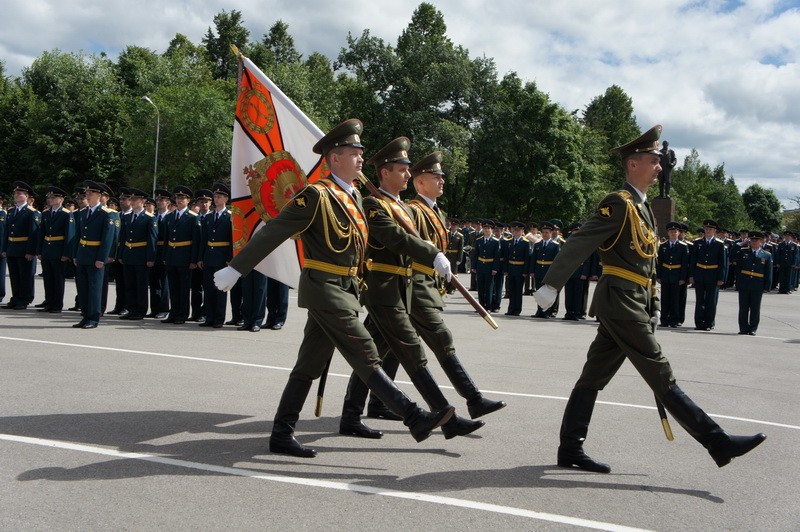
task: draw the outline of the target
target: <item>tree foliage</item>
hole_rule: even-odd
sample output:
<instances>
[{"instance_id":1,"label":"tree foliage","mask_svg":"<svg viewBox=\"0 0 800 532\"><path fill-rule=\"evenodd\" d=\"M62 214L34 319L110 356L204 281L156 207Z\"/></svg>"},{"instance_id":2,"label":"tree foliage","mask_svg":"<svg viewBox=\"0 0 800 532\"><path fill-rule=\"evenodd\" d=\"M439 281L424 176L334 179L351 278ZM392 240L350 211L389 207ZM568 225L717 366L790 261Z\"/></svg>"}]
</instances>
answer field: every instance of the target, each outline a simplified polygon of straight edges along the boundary
<instances>
[{"instance_id":1,"label":"tree foliage","mask_svg":"<svg viewBox=\"0 0 800 532\"><path fill-rule=\"evenodd\" d=\"M770 231L778 230L781 226L783 216L781 211L782 207L780 202L773 191L765 188L757 184L753 184L744 191L742 197L746 211L758 228Z\"/></svg>"}]
</instances>

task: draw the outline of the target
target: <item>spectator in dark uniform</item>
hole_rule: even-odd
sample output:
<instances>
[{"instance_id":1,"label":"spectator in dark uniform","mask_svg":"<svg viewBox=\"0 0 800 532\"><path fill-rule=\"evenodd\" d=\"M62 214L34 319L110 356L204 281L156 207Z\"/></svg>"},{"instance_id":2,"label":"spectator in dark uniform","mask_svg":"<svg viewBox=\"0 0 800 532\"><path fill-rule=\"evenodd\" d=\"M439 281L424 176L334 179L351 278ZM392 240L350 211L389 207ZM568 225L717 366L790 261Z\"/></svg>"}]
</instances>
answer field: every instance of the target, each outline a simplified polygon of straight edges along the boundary
<instances>
[{"instance_id":1,"label":"spectator in dark uniform","mask_svg":"<svg viewBox=\"0 0 800 532\"><path fill-rule=\"evenodd\" d=\"M534 245L530 264L531 272L534 277L535 283L535 287L537 290L542 286L544 278L560 250L560 245L557 241L553 233L555 226L551 221L542 221L539 226L543 239ZM531 317L540 318L554 318L557 312L559 296L557 296L552 306L547 309L537 308L537 312Z\"/></svg>"},{"instance_id":2,"label":"spectator in dark uniform","mask_svg":"<svg viewBox=\"0 0 800 532\"><path fill-rule=\"evenodd\" d=\"M505 250L504 273L509 294L509 303L506 315L519 316L522 310L523 291L526 278L529 274L529 265L531 250L531 242L523 235L524 223L517 221L511 222L512 233L511 243L507 245Z\"/></svg>"},{"instance_id":3,"label":"spectator in dark uniform","mask_svg":"<svg viewBox=\"0 0 800 532\"><path fill-rule=\"evenodd\" d=\"M772 254L761 249L764 238L763 234L759 232L750 232L750 249L741 249L736 258L736 265L737 285L739 304L739 334L755 336L760 320L760 310L763 292L769 292L771 288L772 276L772 265L773 259Z\"/></svg>"},{"instance_id":4,"label":"spectator in dark uniform","mask_svg":"<svg viewBox=\"0 0 800 532\"><path fill-rule=\"evenodd\" d=\"M714 327L719 290L724 283L727 270L727 256L723 241L715 237L716 231L719 226L714 220L706 219L704 223L704 237L695 240L690 265L690 277L689 282L694 285L696 296L695 319L695 330L711 331Z\"/></svg>"},{"instance_id":5,"label":"spectator in dark uniform","mask_svg":"<svg viewBox=\"0 0 800 532\"><path fill-rule=\"evenodd\" d=\"M472 272L476 274L476 282L480 304L490 313L495 306L493 300L494 290L494 279L499 270L500 258L500 241L493 236L494 222L490 220L483 220L482 225L483 235L475 240L471 256Z\"/></svg>"},{"instance_id":6,"label":"spectator in dark uniform","mask_svg":"<svg viewBox=\"0 0 800 532\"><path fill-rule=\"evenodd\" d=\"M193 194L187 186L179 186L174 189L173 193L177 208L166 217L164 238L165 254L165 260L170 296L170 304L171 308L168 317L161 322L176 325L184 324L189 317L190 303L191 271L197 268L197 263L200 250L201 228L199 216L188 207Z\"/></svg>"},{"instance_id":7,"label":"spectator in dark uniform","mask_svg":"<svg viewBox=\"0 0 800 532\"><path fill-rule=\"evenodd\" d=\"M776 248L776 252L773 258L778 267L779 289L779 294L787 294L791 292L792 288L792 275L798 252L798 245L794 242L792 231L786 230L783 234L784 239Z\"/></svg>"},{"instance_id":8,"label":"spectator in dark uniform","mask_svg":"<svg viewBox=\"0 0 800 532\"><path fill-rule=\"evenodd\" d=\"M566 283L564 288L565 315L562 320L579 321L583 313L584 297L584 286L588 284L591 271L593 255L590 255L575 271ZM578 233L582 224L578 221L569 226L569 236Z\"/></svg>"},{"instance_id":9,"label":"spectator in dark uniform","mask_svg":"<svg viewBox=\"0 0 800 532\"><path fill-rule=\"evenodd\" d=\"M658 280L661 287L661 310L660 325L676 328L680 322L680 287L685 285L688 277L689 257L689 247L678 239L680 224L676 222L669 222L666 227L669 239L659 246L657 261Z\"/></svg>"},{"instance_id":10,"label":"spectator in dark uniform","mask_svg":"<svg viewBox=\"0 0 800 532\"><path fill-rule=\"evenodd\" d=\"M269 329L276 330L282 329L287 318L289 286L273 278L267 277L266 296L266 303L267 317L265 327Z\"/></svg>"},{"instance_id":11,"label":"spectator in dark uniform","mask_svg":"<svg viewBox=\"0 0 800 532\"><path fill-rule=\"evenodd\" d=\"M685 321L685 314L687 301L688 291L691 281L689 281L679 287L678 326L682 326ZM694 252L694 245L692 241L686 239L686 234L688 230L688 226L680 223L678 240L686 244L689 252L690 269L691 267L692 259ZM691 275L691 268L689 271L689 275Z\"/></svg>"},{"instance_id":12,"label":"spectator in dark uniform","mask_svg":"<svg viewBox=\"0 0 800 532\"><path fill-rule=\"evenodd\" d=\"M6 279L7 259L5 255L5 249L6 223L7 213L4 207L5 196L0 191L0 303L3 301L6 295Z\"/></svg>"},{"instance_id":13,"label":"spectator in dark uniform","mask_svg":"<svg viewBox=\"0 0 800 532\"><path fill-rule=\"evenodd\" d=\"M121 272L117 272L115 267L104 268L103 273L101 308L101 315L105 313L107 308L109 281L114 279L116 299L114 309L108 314L120 314L125 311L124 302L124 291L123 286L124 280ZM121 230L121 221L118 210L119 208L119 203L113 196L113 191L106 183L98 183L102 190L100 201L101 205L108 209L115 227L114 242L111 252L107 260L109 264L113 264L116 260L116 256L118 252L119 234ZM113 278L116 273L120 273L119 280Z\"/></svg>"},{"instance_id":14,"label":"spectator in dark uniform","mask_svg":"<svg viewBox=\"0 0 800 532\"><path fill-rule=\"evenodd\" d=\"M29 199L34 195L34 191L26 182L16 181L12 183L13 188L14 207L9 210L6 219L6 236L2 255L7 258L7 262L12 296L5 308L17 310L26 309L32 302L34 298L34 274L36 267L36 252L41 221L41 213L29 204Z\"/></svg>"},{"instance_id":15,"label":"spectator in dark uniform","mask_svg":"<svg viewBox=\"0 0 800 532\"><path fill-rule=\"evenodd\" d=\"M203 273L202 269L198 267L192 271L191 286L191 312L190 321L199 322L204 322L204 288ZM204 218L209 212L209 208L212 202L213 191L207 189L201 189L197 191L192 207L192 210L197 213L202 227L204 227ZM201 248L200 257L202 257L203 250Z\"/></svg>"},{"instance_id":16,"label":"spectator in dark uniform","mask_svg":"<svg viewBox=\"0 0 800 532\"><path fill-rule=\"evenodd\" d=\"M102 187L96 182L88 180L83 183L88 205L75 216L76 234L72 256L76 267L76 282L82 319L72 326L76 328L92 329L97 327L101 316L102 290L104 272L109 256L113 249L115 242L116 225L112 210L101 204Z\"/></svg>"},{"instance_id":17,"label":"spectator in dark uniform","mask_svg":"<svg viewBox=\"0 0 800 532\"><path fill-rule=\"evenodd\" d=\"M203 276L203 292L205 297L204 308L205 320L199 325L205 327L222 328L224 323L227 305L227 295L216 287L214 283L214 273L227 266L232 258L233 249L232 226L230 211L226 207L230 194L229 188L221 183L215 183L211 189L214 205L213 211L204 217L201 241L201 256L198 264Z\"/></svg>"},{"instance_id":18,"label":"spectator in dark uniform","mask_svg":"<svg viewBox=\"0 0 800 532\"><path fill-rule=\"evenodd\" d=\"M37 251L42 267L45 296L44 302L40 312L61 313L63 306L65 285L66 265L70 262L75 232L75 226L72 212L62 206L67 193L59 187L52 186L47 189L46 194L49 210L43 214Z\"/></svg>"},{"instance_id":19,"label":"spectator in dark uniform","mask_svg":"<svg viewBox=\"0 0 800 532\"><path fill-rule=\"evenodd\" d=\"M154 266L156 254L156 243L158 235L158 222L155 216L144 210L145 193L138 189L132 188L127 190L130 195L131 211L123 217L119 244L120 250L118 261L122 266L126 292L125 299L128 312L120 316L120 319L135 320L140 320L145 317L148 307L148 283L149 269Z\"/></svg>"},{"instance_id":20,"label":"spectator in dark uniform","mask_svg":"<svg viewBox=\"0 0 800 532\"><path fill-rule=\"evenodd\" d=\"M463 260L464 252L464 235L459 231L457 221L451 219L448 229L448 242L447 249L445 254L451 264L451 269L454 273L459 272L465 273L460 266ZM455 289L449 280L446 284L446 290L448 294L452 294Z\"/></svg>"},{"instance_id":21,"label":"spectator in dark uniform","mask_svg":"<svg viewBox=\"0 0 800 532\"><path fill-rule=\"evenodd\" d=\"M156 254L153 267L149 270L150 304L151 311L148 317L163 319L167 317L169 310L169 293L165 262L165 228L166 218L169 213L169 206L173 196L168 190L162 189L155 190L157 212L155 214L158 230L156 245Z\"/></svg>"}]
</instances>

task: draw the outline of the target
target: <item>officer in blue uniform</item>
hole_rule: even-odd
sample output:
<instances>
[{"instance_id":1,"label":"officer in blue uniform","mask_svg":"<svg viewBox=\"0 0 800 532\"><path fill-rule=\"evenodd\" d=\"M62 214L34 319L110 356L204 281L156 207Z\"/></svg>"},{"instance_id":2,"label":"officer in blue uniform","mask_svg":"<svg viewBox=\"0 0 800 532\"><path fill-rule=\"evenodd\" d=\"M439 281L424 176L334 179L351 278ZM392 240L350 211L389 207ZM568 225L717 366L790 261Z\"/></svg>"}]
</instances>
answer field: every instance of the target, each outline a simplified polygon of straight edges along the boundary
<instances>
[{"instance_id":1,"label":"officer in blue uniform","mask_svg":"<svg viewBox=\"0 0 800 532\"><path fill-rule=\"evenodd\" d=\"M177 208L166 217L164 238L165 254L165 263L169 288L171 309L168 317L161 323L184 324L189 317L191 277L191 272L196 268L199 255L202 229L198 215L187 207L193 195L192 190L185 186L178 186L173 190L173 194Z\"/></svg>"},{"instance_id":2,"label":"officer in blue uniform","mask_svg":"<svg viewBox=\"0 0 800 532\"><path fill-rule=\"evenodd\" d=\"M687 283L679 287L679 298L678 321L678 326L682 326L685 320L685 315L688 293L688 289L690 285L690 281L687 280ZM691 241L686 239L686 234L688 230L688 226L685 224L680 224L679 231L679 235L678 240L686 244L689 252L690 269L692 263L692 259L694 252L694 243ZM691 268L688 275L691 276Z\"/></svg>"},{"instance_id":3,"label":"officer in blue uniform","mask_svg":"<svg viewBox=\"0 0 800 532\"><path fill-rule=\"evenodd\" d=\"M158 222L155 216L147 212L144 208L146 193L136 188L127 189L131 207L131 211L123 216L120 235L118 260L121 264L124 278L125 298L128 313L121 314L119 319L132 320L142 320L147 312L148 304L148 283L149 269L155 265L156 245L158 233Z\"/></svg>"},{"instance_id":4,"label":"officer in blue uniform","mask_svg":"<svg viewBox=\"0 0 800 532\"><path fill-rule=\"evenodd\" d=\"M760 307L763 293L770 291L772 280L772 254L762 249L764 238L763 232L750 232L750 249L742 248L738 253L736 260L737 287L739 303L739 334L755 336L760 320Z\"/></svg>"},{"instance_id":5,"label":"officer in blue uniform","mask_svg":"<svg viewBox=\"0 0 800 532\"><path fill-rule=\"evenodd\" d=\"M798 246L794 239L793 231L786 230L783 234L784 240L778 244L774 260L778 267L779 285L779 294L789 294L792 290L792 279L798 252Z\"/></svg>"},{"instance_id":6,"label":"officer in blue uniform","mask_svg":"<svg viewBox=\"0 0 800 532\"><path fill-rule=\"evenodd\" d=\"M522 310L522 302L525 279L528 275L531 249L531 242L523 235L524 223L514 220L511 224L512 230L512 237L505 250L504 273L509 296L509 303L506 315L519 316Z\"/></svg>"},{"instance_id":7,"label":"officer in blue uniform","mask_svg":"<svg viewBox=\"0 0 800 532\"><path fill-rule=\"evenodd\" d=\"M0 302L2 302L6 295L6 278L7 260L4 249L6 244L5 240L6 232L6 223L7 213L4 207L5 196L0 191Z\"/></svg>"},{"instance_id":8,"label":"officer in blue uniform","mask_svg":"<svg viewBox=\"0 0 800 532\"><path fill-rule=\"evenodd\" d=\"M128 312L126 299L127 291L125 285L124 269L121 263L117 260L121 253L120 237L122 226L122 217L130 211L128 189L124 187L119 188L119 200L114 197L114 193L110 186L104 183L99 183L105 190L100 202L113 211L114 220L116 229L115 240L115 247L109 259L109 264L104 275L104 293L102 307L103 311L107 306L108 286L109 281L113 279L114 285L115 303L113 309L107 313L111 315L123 315Z\"/></svg>"},{"instance_id":9,"label":"officer in blue uniform","mask_svg":"<svg viewBox=\"0 0 800 532\"><path fill-rule=\"evenodd\" d=\"M657 274L661 289L661 312L660 325L664 327L677 328L680 321L680 288L685 285L688 277L689 257L689 246L679 240L679 232L681 224L677 222L669 222L666 227L669 239L659 246L658 257Z\"/></svg>"},{"instance_id":10,"label":"officer in blue uniform","mask_svg":"<svg viewBox=\"0 0 800 532\"><path fill-rule=\"evenodd\" d=\"M494 277L492 301L494 306L491 310L494 312L499 312L501 303L504 295L505 281L505 275L507 268L505 262L505 255L512 239L511 233L505 230L506 226L502 223L495 220L496 225L493 233L495 238L497 238L500 244L500 259L498 273Z\"/></svg>"},{"instance_id":11,"label":"officer in blue uniform","mask_svg":"<svg viewBox=\"0 0 800 532\"><path fill-rule=\"evenodd\" d=\"M535 287L537 290L542 286L544 278L560 250L561 246L553 234L555 226L551 221L542 221L539 226L542 236L542 240L536 243L533 247L532 255L530 263L530 269L535 281ZM553 318L557 312L560 292L552 306L547 309L537 308L537 313L531 317L540 318Z\"/></svg>"},{"instance_id":12,"label":"officer in blue uniform","mask_svg":"<svg viewBox=\"0 0 800 532\"><path fill-rule=\"evenodd\" d=\"M205 322L204 287L204 278L202 269L199 266L192 271L191 276L190 315L189 321L198 322ZM197 213L201 224L201 229L205 226L204 221L205 217L210 213L210 206L213 202L213 192L207 188L198 190L190 208ZM198 260L202 259L203 252L202 247L198 255Z\"/></svg>"},{"instance_id":13,"label":"officer in blue uniform","mask_svg":"<svg viewBox=\"0 0 800 532\"><path fill-rule=\"evenodd\" d=\"M230 212L226 207L230 194L230 189L222 183L216 183L212 186L213 210L202 219L201 254L198 264L203 274L203 291L205 299L204 307L205 319L199 326L204 327L222 328L225 320L227 304L227 295L216 287L214 283L214 274L228 265L233 255L232 221Z\"/></svg>"},{"instance_id":14,"label":"officer in blue uniform","mask_svg":"<svg viewBox=\"0 0 800 532\"><path fill-rule=\"evenodd\" d=\"M173 195L166 189L155 189L155 195L156 211L154 215L156 219L158 230L155 261L153 266L149 271L150 303L150 312L147 317L162 319L166 318L169 310L169 294L165 263L165 246L164 241L166 217L169 213L169 207Z\"/></svg>"},{"instance_id":15,"label":"officer in blue uniform","mask_svg":"<svg viewBox=\"0 0 800 532\"><path fill-rule=\"evenodd\" d=\"M101 312L103 279L107 261L114 248L116 229L114 211L102 205L100 201L104 190L99 183L87 179L82 185L85 190L88 206L82 209L75 215L76 235L74 241L72 257L76 266L76 282L82 319L72 326L75 328L92 329L98 326Z\"/></svg>"},{"instance_id":16,"label":"officer in blue uniform","mask_svg":"<svg viewBox=\"0 0 800 532\"><path fill-rule=\"evenodd\" d=\"M695 321L695 330L711 331L714 327L719 290L724 283L727 270L727 260L726 251L723 241L714 236L719 225L714 220L708 219L704 221L704 236L695 240L693 244L693 253L690 259L690 277L689 282L694 285L696 294Z\"/></svg>"},{"instance_id":17,"label":"officer in blue uniform","mask_svg":"<svg viewBox=\"0 0 800 532\"><path fill-rule=\"evenodd\" d=\"M66 268L71 259L71 254L75 232L75 226L72 212L63 206L64 200L67 194L62 188L52 186L47 189L46 194L49 210L42 214L42 220L37 250L37 254L41 262L45 295L45 299L40 312L60 313L63 308Z\"/></svg>"},{"instance_id":18,"label":"officer in blue uniform","mask_svg":"<svg viewBox=\"0 0 800 532\"><path fill-rule=\"evenodd\" d=\"M490 313L495 306L493 301L494 279L500 269L500 241L493 236L494 221L484 220L482 224L483 235L476 239L471 254L471 264L472 272L476 274L476 281L480 304Z\"/></svg>"},{"instance_id":19,"label":"officer in blue uniform","mask_svg":"<svg viewBox=\"0 0 800 532\"><path fill-rule=\"evenodd\" d=\"M288 312L288 302L289 286L271 277L267 277L266 292L266 306L267 318L264 326L269 329L274 330L281 330L285 324Z\"/></svg>"},{"instance_id":20,"label":"officer in blue uniform","mask_svg":"<svg viewBox=\"0 0 800 532\"><path fill-rule=\"evenodd\" d=\"M565 316L561 319L571 321L579 321L583 315L584 301L584 287L588 284L594 257L592 253L573 273L565 284L564 289ZM568 227L569 233L568 237L579 232L582 225L580 222L575 222Z\"/></svg>"},{"instance_id":21,"label":"officer in blue uniform","mask_svg":"<svg viewBox=\"0 0 800 532\"><path fill-rule=\"evenodd\" d=\"M14 188L13 195L15 206L7 213L5 245L3 253L7 260L12 296L5 308L17 310L26 309L32 302L34 298L34 273L36 266L36 250L38 242L41 219L41 213L28 203L30 197L34 196L34 191L26 182L16 181L11 184Z\"/></svg>"}]
</instances>

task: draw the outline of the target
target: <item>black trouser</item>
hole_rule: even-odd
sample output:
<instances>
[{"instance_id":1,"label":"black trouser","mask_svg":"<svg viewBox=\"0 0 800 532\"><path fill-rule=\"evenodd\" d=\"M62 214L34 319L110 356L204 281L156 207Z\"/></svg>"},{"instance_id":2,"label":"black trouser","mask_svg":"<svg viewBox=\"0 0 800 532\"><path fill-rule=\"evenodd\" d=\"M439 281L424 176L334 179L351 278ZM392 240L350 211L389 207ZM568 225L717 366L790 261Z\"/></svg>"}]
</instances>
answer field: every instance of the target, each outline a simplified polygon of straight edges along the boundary
<instances>
[{"instance_id":1,"label":"black trouser","mask_svg":"<svg viewBox=\"0 0 800 532\"><path fill-rule=\"evenodd\" d=\"M242 287L242 316L245 326L250 327L257 326L262 327L266 312L266 276L256 270L252 270L248 275L241 277Z\"/></svg>"},{"instance_id":2,"label":"black trouser","mask_svg":"<svg viewBox=\"0 0 800 532\"><path fill-rule=\"evenodd\" d=\"M115 291L116 301L113 310L120 312L128 309L128 305L126 299L127 292L125 284L124 266L117 260L110 265L113 271L113 275L115 286Z\"/></svg>"},{"instance_id":3,"label":"black trouser","mask_svg":"<svg viewBox=\"0 0 800 532\"><path fill-rule=\"evenodd\" d=\"M717 302L719 287L716 282L699 282L695 279L696 305L694 318L695 320L695 326L701 328L710 328L715 326L715 319Z\"/></svg>"},{"instance_id":4,"label":"black trouser","mask_svg":"<svg viewBox=\"0 0 800 532\"><path fill-rule=\"evenodd\" d=\"M225 320L227 305L227 294L219 290L214 283L214 275L218 270L205 267L203 273L204 311L206 322L216 325L222 325Z\"/></svg>"},{"instance_id":5,"label":"black trouser","mask_svg":"<svg viewBox=\"0 0 800 532\"><path fill-rule=\"evenodd\" d=\"M65 285L65 271L66 262L62 262L60 258L58 259L42 259L42 268L45 296L44 307L49 310L62 310Z\"/></svg>"},{"instance_id":6,"label":"black trouser","mask_svg":"<svg viewBox=\"0 0 800 532\"><path fill-rule=\"evenodd\" d=\"M519 315L522 309L523 289L525 280L524 275L520 274L518 275L510 275L506 276L506 283L509 295L509 303L507 313L513 315Z\"/></svg>"},{"instance_id":7,"label":"black trouser","mask_svg":"<svg viewBox=\"0 0 800 532\"><path fill-rule=\"evenodd\" d=\"M564 286L565 300L565 308L566 312L565 317L568 318L578 319L581 317L582 313L584 297L584 285L587 281L578 277L571 277Z\"/></svg>"},{"instance_id":8,"label":"black trouser","mask_svg":"<svg viewBox=\"0 0 800 532\"><path fill-rule=\"evenodd\" d=\"M9 304L16 305L26 306L31 304L34 298L34 289L33 285L35 266L35 259L31 260L27 260L24 256L18 257L7 257L8 266L12 297Z\"/></svg>"},{"instance_id":9,"label":"black trouser","mask_svg":"<svg viewBox=\"0 0 800 532\"><path fill-rule=\"evenodd\" d=\"M125 264L123 267L124 285L126 292L125 300L126 302L126 307L129 312L130 317L144 317L147 311L148 305L148 269L146 265L131 265Z\"/></svg>"},{"instance_id":10,"label":"black trouser","mask_svg":"<svg viewBox=\"0 0 800 532\"><path fill-rule=\"evenodd\" d=\"M167 274L170 296L170 304L171 308L169 318L179 321L185 321L189 318L191 271L188 266L167 266Z\"/></svg>"},{"instance_id":11,"label":"black trouser","mask_svg":"<svg viewBox=\"0 0 800 532\"><path fill-rule=\"evenodd\" d=\"M199 268L192 270L191 277L191 317L194 319L203 316L204 312L203 306L204 290L204 278L203 271Z\"/></svg>"},{"instance_id":12,"label":"black trouser","mask_svg":"<svg viewBox=\"0 0 800 532\"><path fill-rule=\"evenodd\" d=\"M165 265L157 263L149 270L150 303L151 313L154 315L169 311L169 292Z\"/></svg>"},{"instance_id":13,"label":"black trouser","mask_svg":"<svg viewBox=\"0 0 800 532\"><path fill-rule=\"evenodd\" d=\"M84 322L98 323L102 311L101 306L102 296L101 292L106 265L98 269L93 263L88 265L77 265L76 270L76 282L78 293L78 300L81 313Z\"/></svg>"},{"instance_id":14,"label":"black trouser","mask_svg":"<svg viewBox=\"0 0 800 532\"><path fill-rule=\"evenodd\" d=\"M267 277L267 293L266 298L267 320L266 326L270 327L277 324L284 324L287 318L288 306L288 297L289 287L275 279Z\"/></svg>"},{"instance_id":15,"label":"black trouser","mask_svg":"<svg viewBox=\"0 0 800 532\"><path fill-rule=\"evenodd\" d=\"M661 325L676 326L680 323L680 303L681 285L677 282L661 282Z\"/></svg>"},{"instance_id":16,"label":"black trouser","mask_svg":"<svg viewBox=\"0 0 800 532\"><path fill-rule=\"evenodd\" d=\"M756 333L760 320L760 309L763 292L763 287L751 288L744 288L740 287L738 291L739 309L738 319L739 327L739 331L743 333L751 332Z\"/></svg>"}]
</instances>

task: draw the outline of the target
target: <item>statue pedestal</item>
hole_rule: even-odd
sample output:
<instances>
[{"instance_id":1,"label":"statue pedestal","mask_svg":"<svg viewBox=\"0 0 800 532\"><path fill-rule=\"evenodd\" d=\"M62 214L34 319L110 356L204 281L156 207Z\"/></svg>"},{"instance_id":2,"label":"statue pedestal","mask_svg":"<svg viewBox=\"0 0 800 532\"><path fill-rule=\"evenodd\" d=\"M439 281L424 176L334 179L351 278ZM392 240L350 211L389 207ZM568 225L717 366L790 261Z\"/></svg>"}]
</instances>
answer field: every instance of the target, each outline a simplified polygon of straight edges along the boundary
<instances>
[{"instance_id":1,"label":"statue pedestal","mask_svg":"<svg viewBox=\"0 0 800 532\"><path fill-rule=\"evenodd\" d=\"M652 200L651 205L653 212L655 216L658 229L658 233L660 237L665 237L667 234L666 227L667 223L674 221L676 207L675 200L669 197L665 198L661 197L657 197Z\"/></svg>"}]
</instances>

